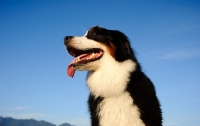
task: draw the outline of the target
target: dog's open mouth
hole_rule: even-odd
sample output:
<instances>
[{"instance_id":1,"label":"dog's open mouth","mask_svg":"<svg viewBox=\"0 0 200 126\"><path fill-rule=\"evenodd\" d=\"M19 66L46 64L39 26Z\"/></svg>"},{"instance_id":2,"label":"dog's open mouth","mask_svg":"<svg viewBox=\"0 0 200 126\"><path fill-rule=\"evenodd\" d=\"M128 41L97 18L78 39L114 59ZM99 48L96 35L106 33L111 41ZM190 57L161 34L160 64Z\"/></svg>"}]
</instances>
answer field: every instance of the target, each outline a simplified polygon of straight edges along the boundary
<instances>
[{"instance_id":1,"label":"dog's open mouth","mask_svg":"<svg viewBox=\"0 0 200 126\"><path fill-rule=\"evenodd\" d=\"M67 49L69 53L70 54L76 58L74 59L73 59L69 65L67 70L68 76L73 77L75 72L75 68L79 66L84 65L91 62L98 60L103 56L103 50L96 48L84 50L80 50L73 48L70 47L68 48Z\"/></svg>"}]
</instances>

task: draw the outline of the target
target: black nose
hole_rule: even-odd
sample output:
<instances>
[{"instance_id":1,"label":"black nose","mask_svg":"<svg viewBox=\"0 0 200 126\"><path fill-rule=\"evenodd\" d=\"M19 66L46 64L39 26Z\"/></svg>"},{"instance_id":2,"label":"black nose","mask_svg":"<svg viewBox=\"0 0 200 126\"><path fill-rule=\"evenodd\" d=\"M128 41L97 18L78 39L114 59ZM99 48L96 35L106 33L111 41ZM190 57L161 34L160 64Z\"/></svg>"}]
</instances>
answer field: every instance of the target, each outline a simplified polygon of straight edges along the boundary
<instances>
[{"instance_id":1,"label":"black nose","mask_svg":"<svg viewBox=\"0 0 200 126\"><path fill-rule=\"evenodd\" d=\"M64 44L67 45L69 41L74 37L72 36L66 36L64 39Z\"/></svg>"}]
</instances>

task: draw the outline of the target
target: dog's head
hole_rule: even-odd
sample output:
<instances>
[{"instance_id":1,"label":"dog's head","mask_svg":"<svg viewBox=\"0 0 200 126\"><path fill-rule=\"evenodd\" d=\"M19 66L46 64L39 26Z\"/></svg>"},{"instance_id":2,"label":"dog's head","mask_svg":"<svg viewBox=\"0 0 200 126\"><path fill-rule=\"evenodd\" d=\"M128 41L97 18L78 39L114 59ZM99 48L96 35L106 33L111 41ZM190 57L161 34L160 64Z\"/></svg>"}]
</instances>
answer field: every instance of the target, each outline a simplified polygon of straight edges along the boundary
<instances>
[{"instance_id":1,"label":"dog's head","mask_svg":"<svg viewBox=\"0 0 200 126\"><path fill-rule=\"evenodd\" d=\"M118 31L114 30L110 30L97 26L96 26L89 29L84 36L79 37L73 36L66 36L64 39L64 43L69 53L70 54L76 58L69 64L67 72L70 77L73 77L75 70L82 70L95 71L99 69L102 65L112 65L110 61L118 62L122 62L128 59L132 59L133 60L135 59L128 39L124 34Z\"/></svg>"}]
</instances>

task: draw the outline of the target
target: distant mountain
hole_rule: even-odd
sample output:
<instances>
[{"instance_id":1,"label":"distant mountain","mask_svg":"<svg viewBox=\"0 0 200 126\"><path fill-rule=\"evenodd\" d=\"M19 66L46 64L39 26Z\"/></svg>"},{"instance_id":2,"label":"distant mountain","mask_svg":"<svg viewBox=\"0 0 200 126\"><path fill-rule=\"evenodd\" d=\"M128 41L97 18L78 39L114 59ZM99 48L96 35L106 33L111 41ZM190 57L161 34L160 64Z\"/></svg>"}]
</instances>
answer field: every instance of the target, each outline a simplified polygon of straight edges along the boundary
<instances>
[{"instance_id":1,"label":"distant mountain","mask_svg":"<svg viewBox=\"0 0 200 126\"><path fill-rule=\"evenodd\" d=\"M75 126L68 123L64 123L58 126Z\"/></svg>"},{"instance_id":2,"label":"distant mountain","mask_svg":"<svg viewBox=\"0 0 200 126\"><path fill-rule=\"evenodd\" d=\"M56 125L43 121L37 121L33 119L14 119L10 117L5 117L7 118L0 117L0 126L56 126Z\"/></svg>"},{"instance_id":3,"label":"distant mountain","mask_svg":"<svg viewBox=\"0 0 200 126\"><path fill-rule=\"evenodd\" d=\"M7 117L3 118L5 117L0 117L0 126L57 126L54 124L52 124L48 122L44 121L37 121L33 119L16 119L9 117ZM74 126L67 123L64 123L58 126Z\"/></svg>"}]
</instances>

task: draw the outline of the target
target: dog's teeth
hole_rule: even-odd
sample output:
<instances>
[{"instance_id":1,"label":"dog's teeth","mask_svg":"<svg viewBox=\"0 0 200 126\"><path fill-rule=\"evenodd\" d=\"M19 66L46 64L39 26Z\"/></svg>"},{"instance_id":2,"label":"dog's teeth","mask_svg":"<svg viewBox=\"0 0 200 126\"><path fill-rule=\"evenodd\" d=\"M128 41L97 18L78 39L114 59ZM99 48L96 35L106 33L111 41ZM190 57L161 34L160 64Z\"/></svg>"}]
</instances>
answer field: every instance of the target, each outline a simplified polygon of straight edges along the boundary
<instances>
[{"instance_id":1,"label":"dog's teeth","mask_svg":"<svg viewBox=\"0 0 200 126\"><path fill-rule=\"evenodd\" d=\"M77 61L80 61L80 57L78 57Z\"/></svg>"},{"instance_id":2,"label":"dog's teeth","mask_svg":"<svg viewBox=\"0 0 200 126\"><path fill-rule=\"evenodd\" d=\"M94 54L95 53L92 53L92 57Z\"/></svg>"}]
</instances>

